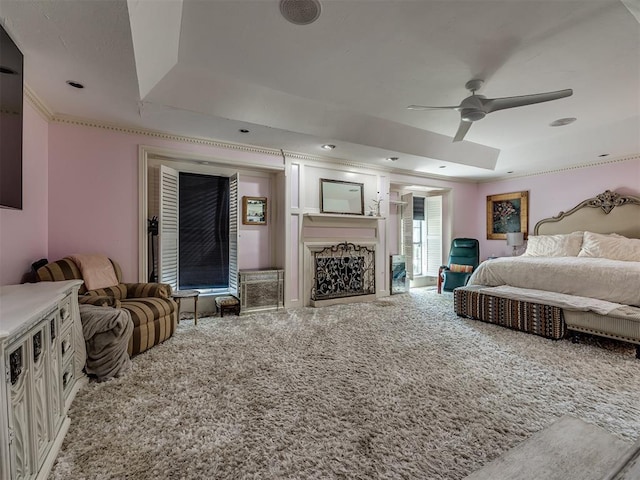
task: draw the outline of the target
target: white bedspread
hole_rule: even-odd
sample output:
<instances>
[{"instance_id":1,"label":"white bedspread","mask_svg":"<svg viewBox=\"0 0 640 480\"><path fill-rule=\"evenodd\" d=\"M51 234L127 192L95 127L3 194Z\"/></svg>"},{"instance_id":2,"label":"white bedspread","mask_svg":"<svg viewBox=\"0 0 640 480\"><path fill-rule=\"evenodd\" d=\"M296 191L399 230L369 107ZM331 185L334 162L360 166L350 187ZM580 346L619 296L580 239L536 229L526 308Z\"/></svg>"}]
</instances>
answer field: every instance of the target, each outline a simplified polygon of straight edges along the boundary
<instances>
[{"instance_id":1,"label":"white bedspread","mask_svg":"<svg viewBox=\"0 0 640 480\"><path fill-rule=\"evenodd\" d=\"M585 297L626 305L640 306L640 262L617 261L599 258L577 257L505 257L485 261L476 270L469 281L469 285L499 286L503 285Z\"/></svg>"}]
</instances>

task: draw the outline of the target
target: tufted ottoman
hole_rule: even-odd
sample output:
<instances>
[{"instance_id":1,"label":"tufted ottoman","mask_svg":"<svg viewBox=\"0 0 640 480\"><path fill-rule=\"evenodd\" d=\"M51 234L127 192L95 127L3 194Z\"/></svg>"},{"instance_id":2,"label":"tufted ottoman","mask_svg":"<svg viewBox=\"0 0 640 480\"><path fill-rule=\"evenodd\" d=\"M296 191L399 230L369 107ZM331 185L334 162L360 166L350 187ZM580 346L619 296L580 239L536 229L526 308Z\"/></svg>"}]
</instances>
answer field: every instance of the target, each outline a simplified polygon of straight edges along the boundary
<instances>
[{"instance_id":1,"label":"tufted ottoman","mask_svg":"<svg viewBox=\"0 0 640 480\"><path fill-rule=\"evenodd\" d=\"M217 309L220 313L220 316L223 317L225 312L232 312L239 316L240 312L240 302L238 298L232 295L226 295L224 296L220 296L215 298L215 302Z\"/></svg>"}]
</instances>

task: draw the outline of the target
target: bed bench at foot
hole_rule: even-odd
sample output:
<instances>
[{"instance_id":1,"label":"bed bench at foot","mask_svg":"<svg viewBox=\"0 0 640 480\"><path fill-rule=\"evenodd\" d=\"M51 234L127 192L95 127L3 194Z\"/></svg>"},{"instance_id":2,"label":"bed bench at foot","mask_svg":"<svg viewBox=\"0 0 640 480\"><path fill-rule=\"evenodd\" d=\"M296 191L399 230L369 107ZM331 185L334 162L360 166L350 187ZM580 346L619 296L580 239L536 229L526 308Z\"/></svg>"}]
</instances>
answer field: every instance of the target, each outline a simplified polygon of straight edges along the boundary
<instances>
[{"instance_id":1,"label":"bed bench at foot","mask_svg":"<svg viewBox=\"0 0 640 480\"><path fill-rule=\"evenodd\" d=\"M462 287L454 290L454 308L457 315L500 325L513 329L530 333L553 339L559 339L565 336L567 330L563 315L562 309L558 307L484 294L479 292L477 287Z\"/></svg>"}]
</instances>

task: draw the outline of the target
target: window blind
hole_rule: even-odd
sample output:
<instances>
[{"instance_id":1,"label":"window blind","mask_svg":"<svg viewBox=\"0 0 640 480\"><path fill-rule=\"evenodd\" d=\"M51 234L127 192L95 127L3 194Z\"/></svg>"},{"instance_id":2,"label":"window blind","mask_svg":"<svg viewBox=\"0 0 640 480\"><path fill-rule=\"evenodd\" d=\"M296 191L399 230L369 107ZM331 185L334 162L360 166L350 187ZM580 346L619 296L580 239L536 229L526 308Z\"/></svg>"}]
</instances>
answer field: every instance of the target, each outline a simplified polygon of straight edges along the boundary
<instances>
[{"instance_id":1,"label":"window blind","mask_svg":"<svg viewBox=\"0 0 640 480\"><path fill-rule=\"evenodd\" d=\"M425 220L425 197L413 197L413 220Z\"/></svg>"}]
</instances>

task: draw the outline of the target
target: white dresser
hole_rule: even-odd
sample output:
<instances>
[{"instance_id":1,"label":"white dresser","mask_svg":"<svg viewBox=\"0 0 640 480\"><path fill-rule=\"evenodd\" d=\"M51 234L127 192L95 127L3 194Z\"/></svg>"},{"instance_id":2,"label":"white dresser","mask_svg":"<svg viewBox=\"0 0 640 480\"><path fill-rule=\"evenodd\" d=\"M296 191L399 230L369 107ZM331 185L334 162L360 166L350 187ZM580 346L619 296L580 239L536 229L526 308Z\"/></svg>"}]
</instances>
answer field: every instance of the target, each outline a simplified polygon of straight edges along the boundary
<instances>
[{"instance_id":1,"label":"white dresser","mask_svg":"<svg viewBox=\"0 0 640 480\"><path fill-rule=\"evenodd\" d=\"M0 288L0 365L4 374L4 381L0 382L0 479L41 479L46 478L54 462L70 423L67 412L76 393L86 379L82 371L86 360L86 352L78 306L77 296L82 280L4 286Z\"/></svg>"}]
</instances>

